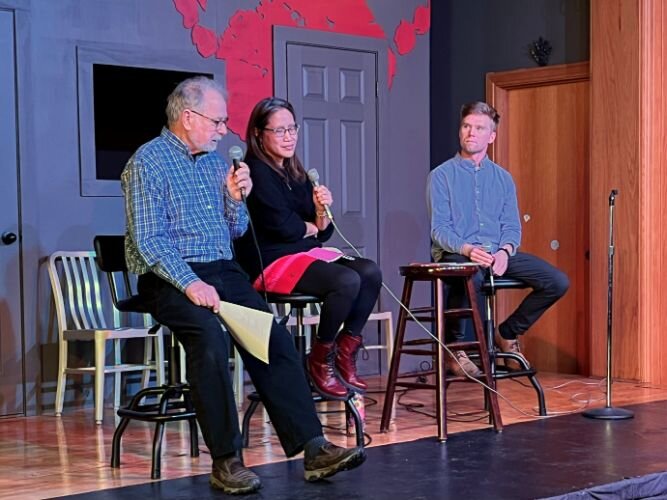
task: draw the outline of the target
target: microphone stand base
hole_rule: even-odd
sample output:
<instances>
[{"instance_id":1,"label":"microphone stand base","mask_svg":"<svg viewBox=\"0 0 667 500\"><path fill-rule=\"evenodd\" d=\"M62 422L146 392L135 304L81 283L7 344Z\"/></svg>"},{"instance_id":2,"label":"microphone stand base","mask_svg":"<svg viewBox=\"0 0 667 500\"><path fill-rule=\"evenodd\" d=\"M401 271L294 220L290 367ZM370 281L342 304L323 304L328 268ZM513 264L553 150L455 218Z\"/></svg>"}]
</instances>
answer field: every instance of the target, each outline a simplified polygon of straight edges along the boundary
<instances>
[{"instance_id":1,"label":"microphone stand base","mask_svg":"<svg viewBox=\"0 0 667 500\"><path fill-rule=\"evenodd\" d=\"M621 408L607 407L585 410L582 414L585 417L593 419L606 420L624 420L634 418L634 412Z\"/></svg>"}]
</instances>

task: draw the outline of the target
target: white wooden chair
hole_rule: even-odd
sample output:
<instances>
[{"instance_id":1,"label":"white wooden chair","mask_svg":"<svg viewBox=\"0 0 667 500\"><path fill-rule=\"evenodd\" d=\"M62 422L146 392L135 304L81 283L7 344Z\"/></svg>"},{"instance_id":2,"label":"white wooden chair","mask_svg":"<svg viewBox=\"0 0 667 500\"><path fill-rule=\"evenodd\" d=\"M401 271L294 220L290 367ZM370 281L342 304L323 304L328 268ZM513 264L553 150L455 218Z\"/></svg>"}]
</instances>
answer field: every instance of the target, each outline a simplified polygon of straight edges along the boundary
<instances>
[{"instance_id":1,"label":"white wooden chair","mask_svg":"<svg viewBox=\"0 0 667 500\"><path fill-rule=\"evenodd\" d=\"M114 409L120 406L121 373L143 371L142 383L147 384L151 370L155 370L157 385L164 384L164 357L162 333L161 328L151 328L150 319L145 314L143 327L121 327L121 315L114 309L113 314L105 314L106 307L103 303L99 280L99 273L95 261L95 251L78 251L68 252L58 251L49 257L48 268L54 299L58 325L59 347L59 357L55 412L58 417L62 414L68 374L88 374L94 376L94 397L95 420L98 425L103 421L104 383L106 374L114 374ZM70 366L68 356L69 343L75 341L92 342L94 355L87 366ZM121 340L131 338L145 338L143 363L122 363L121 358ZM111 363L107 363L107 341L113 341L113 354ZM114 319L109 325L108 315Z\"/></svg>"}]
</instances>

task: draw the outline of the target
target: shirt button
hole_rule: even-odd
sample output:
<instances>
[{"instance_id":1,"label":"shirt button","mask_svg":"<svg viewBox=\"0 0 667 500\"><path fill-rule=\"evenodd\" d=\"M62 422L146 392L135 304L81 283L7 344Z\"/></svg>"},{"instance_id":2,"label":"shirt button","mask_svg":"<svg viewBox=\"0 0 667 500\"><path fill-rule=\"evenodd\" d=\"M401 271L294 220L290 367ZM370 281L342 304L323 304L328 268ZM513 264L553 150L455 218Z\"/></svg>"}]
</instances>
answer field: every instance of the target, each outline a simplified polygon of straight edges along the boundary
<instances>
[{"instance_id":1,"label":"shirt button","mask_svg":"<svg viewBox=\"0 0 667 500\"><path fill-rule=\"evenodd\" d=\"M214 207L212 205L208 205L207 207L208 209L212 209Z\"/></svg>"},{"instance_id":2,"label":"shirt button","mask_svg":"<svg viewBox=\"0 0 667 500\"><path fill-rule=\"evenodd\" d=\"M480 227L483 227L484 225L484 223L480 223Z\"/></svg>"}]
</instances>

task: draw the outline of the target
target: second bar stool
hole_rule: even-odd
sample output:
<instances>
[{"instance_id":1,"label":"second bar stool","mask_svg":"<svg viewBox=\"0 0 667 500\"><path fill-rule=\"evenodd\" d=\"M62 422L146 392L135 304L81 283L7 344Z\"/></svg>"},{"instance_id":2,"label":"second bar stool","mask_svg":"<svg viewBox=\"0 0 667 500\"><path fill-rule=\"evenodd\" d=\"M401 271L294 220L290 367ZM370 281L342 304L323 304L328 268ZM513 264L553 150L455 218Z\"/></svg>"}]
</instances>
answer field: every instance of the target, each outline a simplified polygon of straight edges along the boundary
<instances>
[{"instance_id":1,"label":"second bar stool","mask_svg":"<svg viewBox=\"0 0 667 500\"><path fill-rule=\"evenodd\" d=\"M478 352L483 374L479 377L487 386L493 387L492 373L481 319L476 301L472 278L479 268L475 266L456 264L411 264L400 268L400 274L405 277L401 301L420 322L435 322L435 337L444 344L445 340L445 324L448 319L460 317L472 317L475 334L475 341L450 343L446 346L453 350L474 350ZM402 307L399 313L393 355L388 378L380 430L385 433L389 427L396 387L436 390L436 418L439 441L447 440L446 403L446 388L449 383L455 381L468 381L466 377L446 376L446 360L449 355L432 337L410 340L404 340L407 321L413 320ZM471 307L458 309L446 309L446 295L444 282L454 279L464 280L465 288ZM411 355L429 356L433 361L433 370L399 374L400 360L404 354ZM434 288L434 305L423 307L411 307L410 303L414 282L431 282ZM502 431L502 422L496 393L484 388L486 398L490 403L490 416L496 431ZM416 381L407 381L406 378L414 379L416 375L428 375L435 374L435 384Z\"/></svg>"}]
</instances>

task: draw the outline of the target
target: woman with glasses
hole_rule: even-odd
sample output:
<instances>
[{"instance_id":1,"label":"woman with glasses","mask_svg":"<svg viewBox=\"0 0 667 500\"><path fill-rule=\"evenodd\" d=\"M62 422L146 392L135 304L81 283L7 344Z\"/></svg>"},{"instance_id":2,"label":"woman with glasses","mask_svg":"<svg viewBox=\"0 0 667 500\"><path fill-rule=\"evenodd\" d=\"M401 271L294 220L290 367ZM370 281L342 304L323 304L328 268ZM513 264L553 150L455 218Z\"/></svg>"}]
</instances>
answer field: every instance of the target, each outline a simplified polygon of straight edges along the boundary
<instances>
[{"instance_id":1,"label":"woman with glasses","mask_svg":"<svg viewBox=\"0 0 667 500\"><path fill-rule=\"evenodd\" d=\"M379 267L371 260L345 255L337 249L323 248L323 243L331 237L334 229L327 215L327 207L333 203L332 194L325 185L311 186L301 161L295 154L299 128L292 105L283 98L266 98L255 106L250 117L246 134L247 150L245 161L250 168L254 188L246 201L255 228L259 249L255 248L250 230L237 242L237 256L258 289L276 293L301 293L319 297L322 302L318 332L307 361L308 372L316 390L327 397L346 398L348 390L365 391L368 385L357 376L356 357L362 343L361 332L377 300L382 279ZM261 261L256 253L261 252Z\"/></svg>"}]
</instances>

